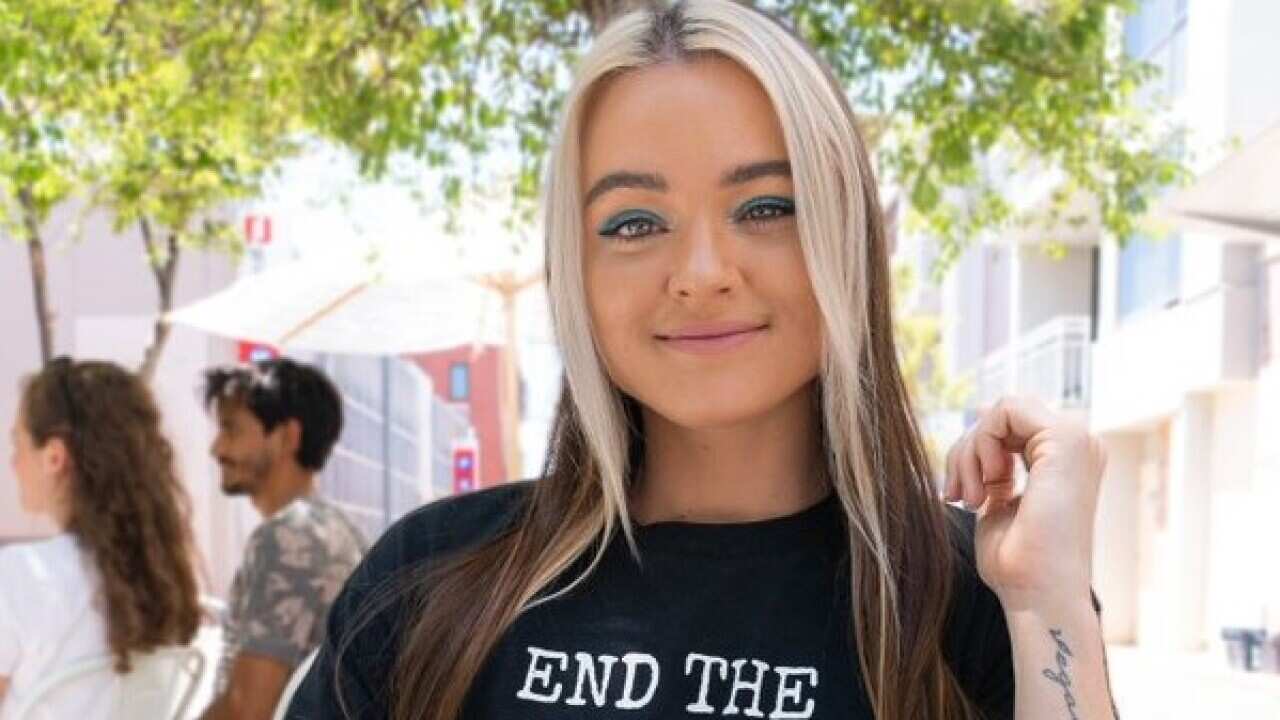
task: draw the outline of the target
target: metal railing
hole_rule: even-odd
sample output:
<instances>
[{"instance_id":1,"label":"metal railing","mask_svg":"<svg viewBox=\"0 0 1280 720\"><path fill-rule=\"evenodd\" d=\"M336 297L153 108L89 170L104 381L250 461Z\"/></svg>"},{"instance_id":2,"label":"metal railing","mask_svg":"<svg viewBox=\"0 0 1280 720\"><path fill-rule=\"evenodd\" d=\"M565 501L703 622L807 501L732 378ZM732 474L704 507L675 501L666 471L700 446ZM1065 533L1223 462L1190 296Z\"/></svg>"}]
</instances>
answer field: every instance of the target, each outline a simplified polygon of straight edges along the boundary
<instances>
[{"instance_id":1,"label":"metal railing","mask_svg":"<svg viewBox=\"0 0 1280 720\"><path fill-rule=\"evenodd\" d=\"M978 372L977 385L977 400L980 405L989 405L1004 394L1023 394L1035 396L1056 409L1078 409L1088 407L1090 399L1090 319L1086 316L1059 316L1016 338L1016 356L1012 344L988 354Z\"/></svg>"}]
</instances>

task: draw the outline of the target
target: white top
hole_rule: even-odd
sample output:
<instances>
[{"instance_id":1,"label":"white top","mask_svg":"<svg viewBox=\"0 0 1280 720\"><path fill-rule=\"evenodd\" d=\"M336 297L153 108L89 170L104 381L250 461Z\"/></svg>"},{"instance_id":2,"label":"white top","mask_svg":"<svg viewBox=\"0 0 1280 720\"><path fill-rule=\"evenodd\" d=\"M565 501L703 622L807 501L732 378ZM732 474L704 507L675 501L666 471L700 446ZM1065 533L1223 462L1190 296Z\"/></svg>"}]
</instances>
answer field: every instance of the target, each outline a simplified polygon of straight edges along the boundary
<instances>
[{"instance_id":1,"label":"white top","mask_svg":"<svg viewBox=\"0 0 1280 720\"><path fill-rule=\"evenodd\" d=\"M72 536L63 534L43 541L0 548L0 676L9 677L9 689L0 704L0 720L8 720L35 686L76 660L109 654L104 619L92 602L100 581L91 560L82 554ZM114 684L110 675L84 677L58 695L47 716L51 720L94 717L93 708L111 700Z\"/></svg>"}]
</instances>

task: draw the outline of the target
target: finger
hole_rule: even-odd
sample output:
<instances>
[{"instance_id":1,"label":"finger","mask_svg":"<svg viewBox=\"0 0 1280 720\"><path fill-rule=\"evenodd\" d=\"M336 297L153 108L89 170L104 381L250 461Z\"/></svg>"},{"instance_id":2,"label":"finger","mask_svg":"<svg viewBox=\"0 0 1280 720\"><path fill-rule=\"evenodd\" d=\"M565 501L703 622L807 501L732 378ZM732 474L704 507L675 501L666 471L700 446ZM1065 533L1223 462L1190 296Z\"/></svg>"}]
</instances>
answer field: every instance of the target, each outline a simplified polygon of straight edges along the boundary
<instances>
[{"instance_id":1,"label":"finger","mask_svg":"<svg viewBox=\"0 0 1280 720\"><path fill-rule=\"evenodd\" d=\"M1054 424L1058 419L1051 409L1035 398L1027 397L1004 397L980 420L976 428L977 432L987 434L997 439L1004 448L1013 452L1022 452L1034 436Z\"/></svg>"},{"instance_id":2,"label":"finger","mask_svg":"<svg viewBox=\"0 0 1280 720\"><path fill-rule=\"evenodd\" d=\"M986 492L983 486L980 465L974 444L976 433L970 433L959 452L958 458L959 474L962 492L966 508L974 511L980 507L985 499Z\"/></svg>"},{"instance_id":3,"label":"finger","mask_svg":"<svg viewBox=\"0 0 1280 720\"><path fill-rule=\"evenodd\" d=\"M958 440L952 444L945 458L945 466L944 489L943 497L946 502L954 502L959 499L959 494L957 490L959 484L957 460L958 451L963 441L963 436Z\"/></svg>"},{"instance_id":4,"label":"finger","mask_svg":"<svg viewBox=\"0 0 1280 720\"><path fill-rule=\"evenodd\" d=\"M947 452L947 473L946 492L947 502L958 502L964 498L963 485L960 478L960 452L964 450L965 441L969 436L969 432L964 432L951 445L951 450Z\"/></svg>"},{"instance_id":5,"label":"finger","mask_svg":"<svg viewBox=\"0 0 1280 720\"><path fill-rule=\"evenodd\" d=\"M980 467L982 480L984 484L988 485L1011 481L1013 477L1013 463L1012 454L1001 445L1000 441L989 433L975 433L974 444Z\"/></svg>"},{"instance_id":6,"label":"finger","mask_svg":"<svg viewBox=\"0 0 1280 720\"><path fill-rule=\"evenodd\" d=\"M1012 497L1015 492L1014 462L1012 454L1003 448L995 438L988 434L976 434L975 439L975 448L981 468L984 488L988 498L1002 503Z\"/></svg>"}]
</instances>

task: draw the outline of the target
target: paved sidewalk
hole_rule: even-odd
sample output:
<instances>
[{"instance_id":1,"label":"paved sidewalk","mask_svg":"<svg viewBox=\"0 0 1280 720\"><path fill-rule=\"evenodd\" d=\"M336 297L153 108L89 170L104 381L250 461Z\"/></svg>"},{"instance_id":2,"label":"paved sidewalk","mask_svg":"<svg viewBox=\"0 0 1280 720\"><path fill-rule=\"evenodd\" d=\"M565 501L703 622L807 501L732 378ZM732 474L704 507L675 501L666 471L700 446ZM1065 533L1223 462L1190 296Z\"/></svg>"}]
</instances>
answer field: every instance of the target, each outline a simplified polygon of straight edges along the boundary
<instances>
[{"instance_id":1,"label":"paved sidewalk","mask_svg":"<svg viewBox=\"0 0 1280 720\"><path fill-rule=\"evenodd\" d=\"M1211 653L1181 654L1137 648L1133 646L1114 645L1107 648L1112 684L1121 720L1280 720L1280 674L1246 673L1229 669L1224 657Z\"/></svg>"}]
</instances>

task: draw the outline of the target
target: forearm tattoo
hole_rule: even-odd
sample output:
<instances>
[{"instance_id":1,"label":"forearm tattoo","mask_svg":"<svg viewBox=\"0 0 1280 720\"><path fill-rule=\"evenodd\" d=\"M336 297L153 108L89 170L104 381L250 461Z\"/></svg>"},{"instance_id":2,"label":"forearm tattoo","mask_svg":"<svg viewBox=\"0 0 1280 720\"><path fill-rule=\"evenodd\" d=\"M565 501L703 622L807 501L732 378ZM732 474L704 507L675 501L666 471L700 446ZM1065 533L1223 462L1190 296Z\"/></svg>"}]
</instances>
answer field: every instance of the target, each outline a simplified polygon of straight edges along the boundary
<instances>
[{"instance_id":1,"label":"forearm tattoo","mask_svg":"<svg viewBox=\"0 0 1280 720\"><path fill-rule=\"evenodd\" d=\"M1041 672L1049 680L1062 688L1067 709L1071 720L1080 720L1076 708L1077 702L1072 690L1072 681L1068 670L1069 660L1073 655L1068 645L1063 639L1063 631L1056 629L1050 629L1050 634L1056 645L1056 659L1057 669L1046 668Z\"/></svg>"}]
</instances>

